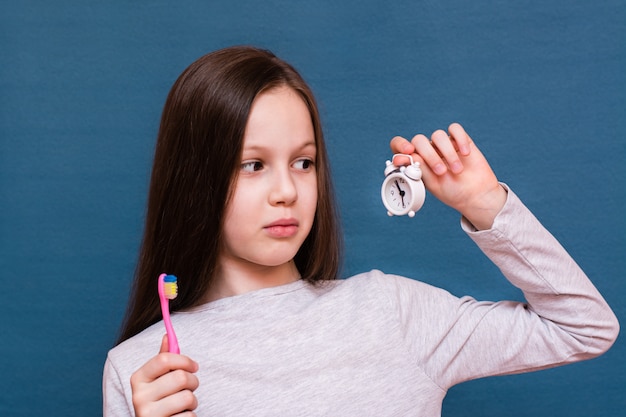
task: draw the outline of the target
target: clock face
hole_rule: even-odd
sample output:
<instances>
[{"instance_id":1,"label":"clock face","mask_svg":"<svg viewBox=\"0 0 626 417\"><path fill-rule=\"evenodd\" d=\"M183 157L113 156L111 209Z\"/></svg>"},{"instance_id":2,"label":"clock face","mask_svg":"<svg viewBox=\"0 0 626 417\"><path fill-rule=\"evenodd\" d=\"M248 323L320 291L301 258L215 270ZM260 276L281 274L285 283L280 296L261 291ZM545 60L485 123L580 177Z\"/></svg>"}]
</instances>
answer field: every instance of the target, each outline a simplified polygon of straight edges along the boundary
<instances>
[{"instance_id":1,"label":"clock face","mask_svg":"<svg viewBox=\"0 0 626 417\"><path fill-rule=\"evenodd\" d=\"M411 209L412 201L412 192L411 188L403 176L399 175L391 175L386 179L383 191L383 196L387 207L393 214L402 214L406 213Z\"/></svg>"}]
</instances>

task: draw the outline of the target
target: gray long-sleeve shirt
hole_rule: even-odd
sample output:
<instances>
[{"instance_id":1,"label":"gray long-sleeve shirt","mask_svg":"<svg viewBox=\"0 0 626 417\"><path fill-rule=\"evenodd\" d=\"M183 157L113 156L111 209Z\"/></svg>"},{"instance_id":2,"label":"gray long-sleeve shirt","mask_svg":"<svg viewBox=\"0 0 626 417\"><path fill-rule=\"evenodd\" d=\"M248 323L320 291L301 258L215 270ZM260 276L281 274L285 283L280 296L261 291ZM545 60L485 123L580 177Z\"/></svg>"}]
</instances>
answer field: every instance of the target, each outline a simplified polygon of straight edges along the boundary
<instances>
[{"instance_id":1,"label":"gray long-sleeve shirt","mask_svg":"<svg viewBox=\"0 0 626 417\"><path fill-rule=\"evenodd\" d=\"M199 363L197 396L199 416L439 416L443 399L448 389L459 382L486 376L531 371L591 358L605 352L612 344L619 333L617 319L591 282L551 234L546 231L510 189L507 202L490 230L476 231L463 219L462 227L513 284L522 290L528 302L481 302L468 297L458 298L443 290L418 281L373 271L344 280L332 281L316 286L301 281L218 300L172 316L182 352ZM108 417L133 415L130 375L157 353L164 333L163 323L158 323L109 351L103 376L104 414Z\"/></svg>"}]
</instances>

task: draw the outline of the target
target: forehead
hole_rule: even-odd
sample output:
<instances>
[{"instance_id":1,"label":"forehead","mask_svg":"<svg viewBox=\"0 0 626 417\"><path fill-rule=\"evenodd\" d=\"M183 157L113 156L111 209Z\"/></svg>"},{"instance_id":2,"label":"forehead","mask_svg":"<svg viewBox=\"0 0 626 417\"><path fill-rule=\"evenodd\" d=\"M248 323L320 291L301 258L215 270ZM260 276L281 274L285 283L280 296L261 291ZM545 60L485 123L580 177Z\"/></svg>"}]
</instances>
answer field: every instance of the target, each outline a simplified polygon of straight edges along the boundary
<instances>
[{"instance_id":1,"label":"forehead","mask_svg":"<svg viewBox=\"0 0 626 417\"><path fill-rule=\"evenodd\" d=\"M315 138L311 114L305 101L296 91L289 87L283 86L262 92L253 102L244 135L244 147L259 146L266 146L276 142L284 142L288 143L295 142L315 142Z\"/></svg>"}]
</instances>

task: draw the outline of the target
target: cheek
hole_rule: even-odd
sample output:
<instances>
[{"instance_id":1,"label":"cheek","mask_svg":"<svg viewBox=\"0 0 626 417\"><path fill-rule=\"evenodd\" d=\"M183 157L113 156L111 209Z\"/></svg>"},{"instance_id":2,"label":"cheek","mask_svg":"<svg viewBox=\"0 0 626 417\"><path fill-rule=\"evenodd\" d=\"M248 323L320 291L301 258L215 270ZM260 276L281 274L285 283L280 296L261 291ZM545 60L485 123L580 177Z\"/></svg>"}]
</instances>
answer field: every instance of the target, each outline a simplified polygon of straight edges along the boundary
<instances>
[{"instance_id":1,"label":"cheek","mask_svg":"<svg viewBox=\"0 0 626 417\"><path fill-rule=\"evenodd\" d=\"M224 231L227 232L229 231L229 225L233 225L233 223L241 222L241 220L247 218L246 213L249 208L249 197L248 200L248 204L246 204L245 191L238 187L232 195L225 208L224 215Z\"/></svg>"},{"instance_id":2,"label":"cheek","mask_svg":"<svg viewBox=\"0 0 626 417\"><path fill-rule=\"evenodd\" d=\"M314 216L316 211L318 200L318 195L317 182L311 183L308 188L308 191L305 198L305 205L310 211L312 216Z\"/></svg>"},{"instance_id":3,"label":"cheek","mask_svg":"<svg viewBox=\"0 0 626 417\"><path fill-rule=\"evenodd\" d=\"M253 226L252 219L250 215L250 211L246 209L246 205L238 204L235 197L234 195L225 212L224 222L222 228L222 248L228 252L232 253L241 247L242 242L248 241L250 237L247 233L252 230Z\"/></svg>"}]
</instances>

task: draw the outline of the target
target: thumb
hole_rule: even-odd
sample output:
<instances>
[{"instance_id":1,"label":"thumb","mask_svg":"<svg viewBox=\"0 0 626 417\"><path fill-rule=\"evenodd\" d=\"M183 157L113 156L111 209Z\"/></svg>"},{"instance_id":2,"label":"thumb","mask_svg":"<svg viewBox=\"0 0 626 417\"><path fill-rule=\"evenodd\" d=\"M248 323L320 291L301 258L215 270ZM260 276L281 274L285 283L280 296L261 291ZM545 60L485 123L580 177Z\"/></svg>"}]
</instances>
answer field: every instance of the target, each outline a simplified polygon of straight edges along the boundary
<instances>
[{"instance_id":1,"label":"thumb","mask_svg":"<svg viewBox=\"0 0 626 417\"><path fill-rule=\"evenodd\" d=\"M168 340L167 335L164 335L162 339L161 345L160 348L159 353L166 353L169 351Z\"/></svg>"}]
</instances>

